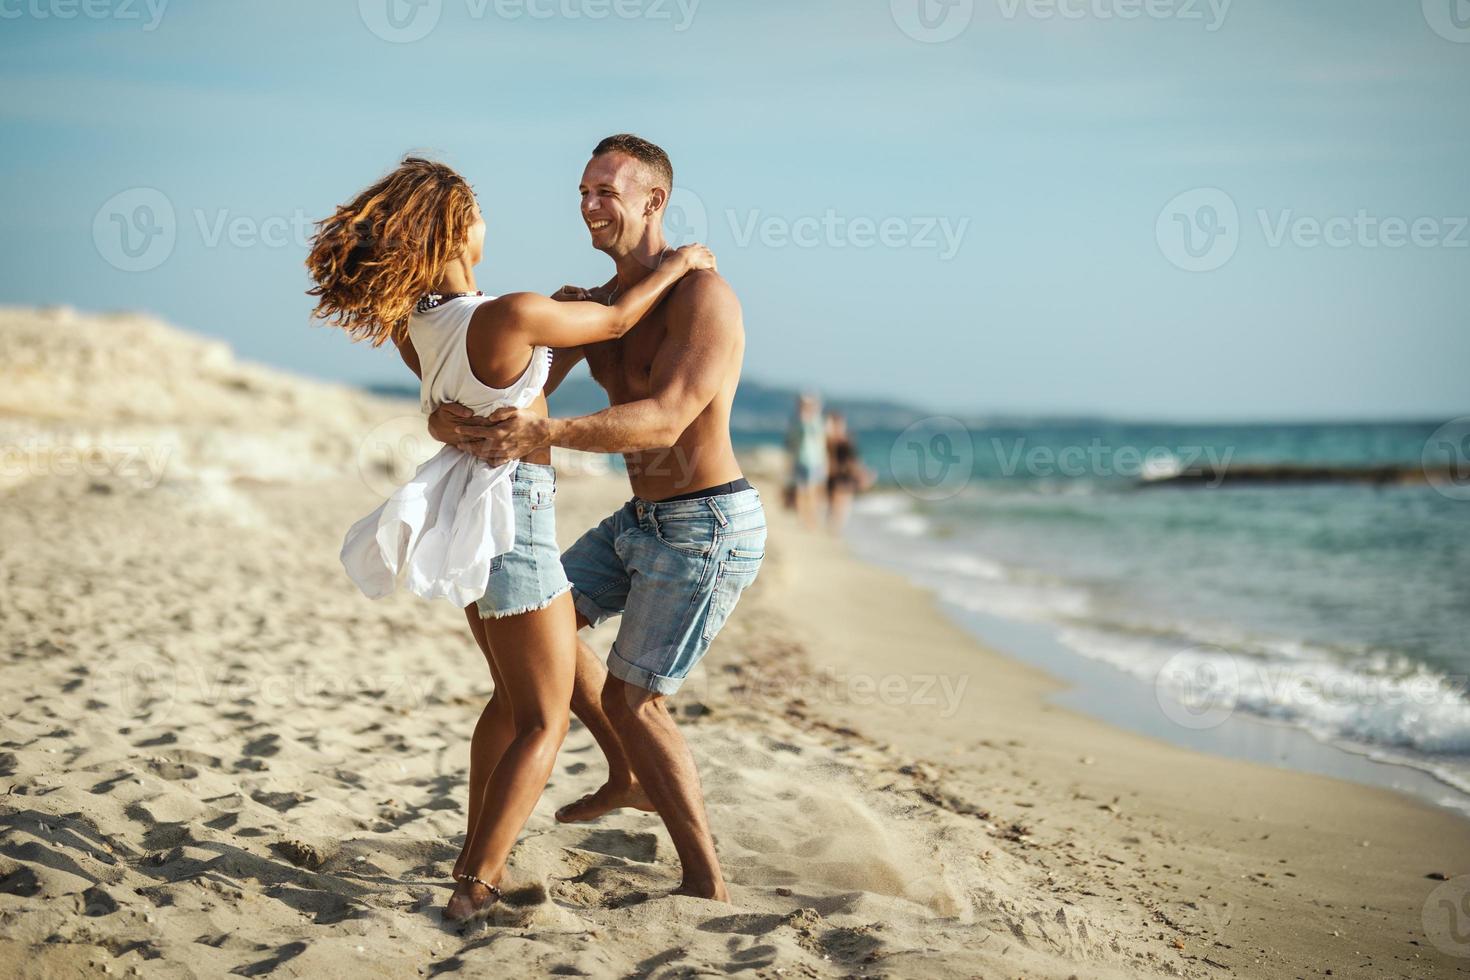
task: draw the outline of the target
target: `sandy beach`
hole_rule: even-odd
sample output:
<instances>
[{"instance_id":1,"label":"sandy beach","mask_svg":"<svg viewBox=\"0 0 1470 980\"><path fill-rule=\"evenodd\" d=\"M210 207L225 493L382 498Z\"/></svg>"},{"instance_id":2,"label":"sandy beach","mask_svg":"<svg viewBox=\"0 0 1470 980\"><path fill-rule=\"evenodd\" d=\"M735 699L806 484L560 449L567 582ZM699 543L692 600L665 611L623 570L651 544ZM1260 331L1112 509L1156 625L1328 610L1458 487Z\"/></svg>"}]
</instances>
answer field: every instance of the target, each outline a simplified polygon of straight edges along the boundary
<instances>
[{"instance_id":1,"label":"sandy beach","mask_svg":"<svg viewBox=\"0 0 1470 980\"><path fill-rule=\"evenodd\" d=\"M337 562L343 532L405 474L397 452L413 444L415 407L241 363L221 344L136 316L0 309L0 636L0 787L0 950L10 975L398 977L464 975L851 977L1470 977L1470 963L1425 934L1425 904L1444 878L1470 873L1470 821L1389 791L1194 753L1109 727L1049 703L1056 681L975 641L899 575L854 560L841 542L800 529L774 506L767 566L676 705L700 767L733 904L669 896L678 879L670 841L655 815L623 812L591 825L557 825L553 810L599 785L604 771L593 740L575 723L548 789L512 858L508 900L490 923L461 931L440 921L464 824L468 739L491 682L459 610L402 596L372 603L357 593ZM564 545L627 497L626 482L578 457L560 459L559 533ZM756 463L751 474L775 501L774 472ZM614 629L604 626L592 644L605 653Z\"/></svg>"}]
</instances>

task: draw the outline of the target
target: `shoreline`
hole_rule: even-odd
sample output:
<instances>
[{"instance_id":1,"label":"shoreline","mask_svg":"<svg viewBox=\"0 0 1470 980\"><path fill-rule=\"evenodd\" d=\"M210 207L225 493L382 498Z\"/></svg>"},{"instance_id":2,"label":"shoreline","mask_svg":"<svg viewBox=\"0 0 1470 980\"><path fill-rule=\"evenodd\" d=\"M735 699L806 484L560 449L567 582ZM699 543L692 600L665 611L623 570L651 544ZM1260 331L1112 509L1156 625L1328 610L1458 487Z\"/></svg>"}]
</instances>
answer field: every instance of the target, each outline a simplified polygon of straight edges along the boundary
<instances>
[{"instance_id":1,"label":"shoreline","mask_svg":"<svg viewBox=\"0 0 1470 980\"><path fill-rule=\"evenodd\" d=\"M1452 756L1441 762L1434 756L1318 731L1298 720L1283 720L1253 711L1241 700L1217 692L1201 704L1183 705L1161 686L1109 659L1090 656L1065 638L1069 631L1096 628L1083 622L1068 622L1062 613L1029 616L956 601L914 567L885 558L884 548L905 542L884 519L887 507L867 514L856 512L845 536L857 558L898 574L913 586L931 594L951 618L983 645L993 645L1024 663L1041 668L1067 688L1056 695L1055 702L1130 731L1198 751L1394 789L1470 820L1470 791L1464 773L1470 770L1470 756ZM999 568L988 556L979 560ZM937 554L965 555L951 550Z\"/></svg>"},{"instance_id":2,"label":"shoreline","mask_svg":"<svg viewBox=\"0 0 1470 980\"><path fill-rule=\"evenodd\" d=\"M1212 727L1193 729L1171 723L1159 712L1154 693L1136 678L1077 653L1059 639L1056 626L981 614L942 603L948 614L997 651L1044 670L1067 687L1053 695L1052 702L1083 713L1116 727L1194 751L1388 789L1470 820L1470 796L1434 772L1403 761L1376 758L1363 749L1324 740L1299 726L1239 711Z\"/></svg>"}]
</instances>

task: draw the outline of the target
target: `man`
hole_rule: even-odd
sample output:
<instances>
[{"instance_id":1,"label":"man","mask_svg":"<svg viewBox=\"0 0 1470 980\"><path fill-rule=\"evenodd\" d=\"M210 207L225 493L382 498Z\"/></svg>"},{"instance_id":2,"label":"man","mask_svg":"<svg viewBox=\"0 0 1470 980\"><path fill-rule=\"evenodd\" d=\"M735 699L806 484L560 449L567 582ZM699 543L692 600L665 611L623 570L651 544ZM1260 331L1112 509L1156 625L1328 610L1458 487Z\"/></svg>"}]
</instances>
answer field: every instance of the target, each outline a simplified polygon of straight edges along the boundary
<instances>
[{"instance_id":1,"label":"man","mask_svg":"<svg viewBox=\"0 0 1470 980\"><path fill-rule=\"evenodd\" d=\"M486 419L473 419L456 406L444 406L431 418L430 431L437 438L497 463L548 446L624 455L635 498L575 543L562 557L578 612L578 629L623 615L606 670L585 642L580 642L573 710L595 737L608 758L609 776L605 786L557 812L563 822L587 821L619 808L657 809L670 834L684 870L678 893L728 901L693 758L665 704L706 652L742 593L755 579L765 552L766 521L759 496L744 479L730 443L729 418L743 360L744 334L740 305L731 287L711 270L686 276L650 314L620 340L556 352L553 385L582 357L609 397L610 408L581 418L545 419L507 408ZM557 298L610 300L648 275L667 250L662 223L673 184L672 166L663 150L635 136L619 135L601 141L585 169L581 185L582 214L594 247L613 258L617 275L596 291L565 287Z\"/></svg>"}]
</instances>

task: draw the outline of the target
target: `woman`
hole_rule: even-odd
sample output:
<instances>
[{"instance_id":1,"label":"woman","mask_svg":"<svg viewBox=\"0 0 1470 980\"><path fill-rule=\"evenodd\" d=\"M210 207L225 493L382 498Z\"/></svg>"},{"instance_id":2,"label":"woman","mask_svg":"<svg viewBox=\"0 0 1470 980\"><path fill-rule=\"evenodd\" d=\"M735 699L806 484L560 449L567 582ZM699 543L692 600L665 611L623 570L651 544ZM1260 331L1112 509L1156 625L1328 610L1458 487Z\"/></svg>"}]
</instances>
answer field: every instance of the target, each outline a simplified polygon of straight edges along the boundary
<instances>
[{"instance_id":1,"label":"woman","mask_svg":"<svg viewBox=\"0 0 1470 980\"><path fill-rule=\"evenodd\" d=\"M835 533L841 533L845 527L855 494L866 491L872 485L872 474L862 462L855 441L851 435L844 414L830 410L827 414L827 437L828 467L827 486L829 527Z\"/></svg>"},{"instance_id":2,"label":"woman","mask_svg":"<svg viewBox=\"0 0 1470 980\"><path fill-rule=\"evenodd\" d=\"M799 397L787 436L787 446L792 462L790 482L792 504L803 522L814 529L818 526L819 493L827 478L827 437L819 399L815 394L804 393Z\"/></svg>"},{"instance_id":3,"label":"woman","mask_svg":"<svg viewBox=\"0 0 1470 980\"><path fill-rule=\"evenodd\" d=\"M343 564L365 593L374 598L393 592L400 580L418 596L450 598L465 608L471 631L489 663L495 689L476 726L471 745L469 813L465 843L453 870L456 886L444 913L453 922L483 918L501 895L499 886L510 850L541 794L568 728L576 649L574 611L556 543L553 506L556 481L548 450L496 468L447 446L386 503L351 529L343 548ZM508 404L545 415L551 349L616 339L637 323L688 270L715 268L713 254L698 244L665 255L660 267L609 305L583 301L558 302L529 292L489 298L477 291L473 269L482 257L486 227L469 184L449 166L409 157L397 169L320 222L308 263L319 302L314 314L377 346L391 340L421 380L421 407L427 414L444 402L458 402L483 415Z\"/></svg>"}]
</instances>

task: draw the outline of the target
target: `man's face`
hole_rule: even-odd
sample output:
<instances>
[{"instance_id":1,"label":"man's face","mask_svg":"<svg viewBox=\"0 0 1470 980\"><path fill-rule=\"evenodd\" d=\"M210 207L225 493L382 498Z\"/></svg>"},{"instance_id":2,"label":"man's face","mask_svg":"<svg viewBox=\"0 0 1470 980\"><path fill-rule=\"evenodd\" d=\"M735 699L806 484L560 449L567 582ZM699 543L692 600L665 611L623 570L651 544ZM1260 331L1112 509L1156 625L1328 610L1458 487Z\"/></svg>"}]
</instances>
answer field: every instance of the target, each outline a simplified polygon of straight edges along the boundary
<instances>
[{"instance_id":1,"label":"man's face","mask_svg":"<svg viewBox=\"0 0 1470 980\"><path fill-rule=\"evenodd\" d=\"M580 186L582 215L590 233L593 247L616 258L631 253L646 234L650 225L661 222L667 195L663 188L655 188L645 167L635 159L622 153L612 152L595 157L586 165Z\"/></svg>"}]
</instances>

